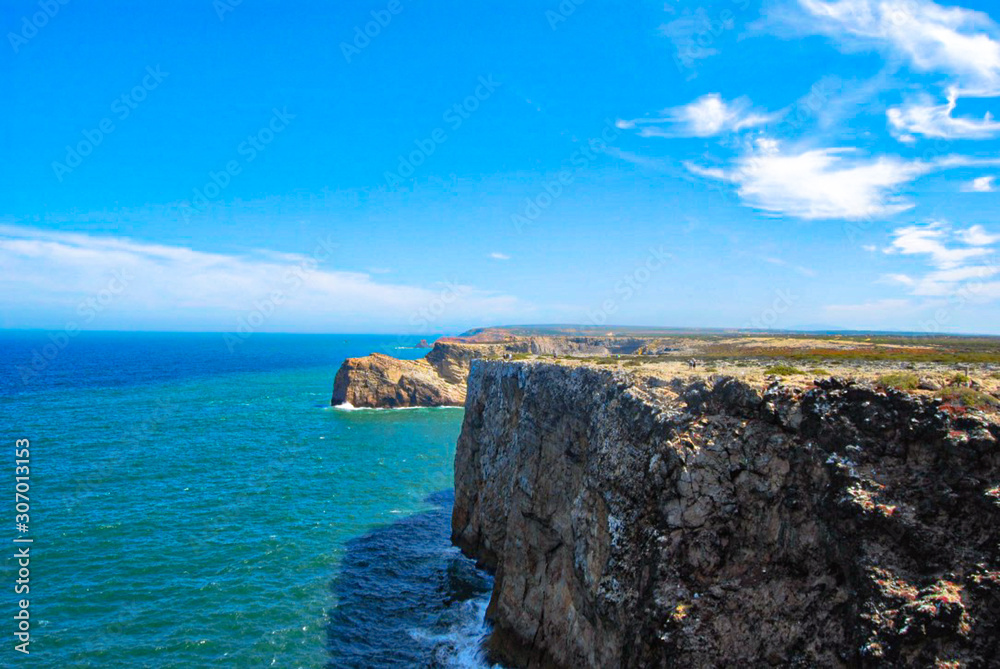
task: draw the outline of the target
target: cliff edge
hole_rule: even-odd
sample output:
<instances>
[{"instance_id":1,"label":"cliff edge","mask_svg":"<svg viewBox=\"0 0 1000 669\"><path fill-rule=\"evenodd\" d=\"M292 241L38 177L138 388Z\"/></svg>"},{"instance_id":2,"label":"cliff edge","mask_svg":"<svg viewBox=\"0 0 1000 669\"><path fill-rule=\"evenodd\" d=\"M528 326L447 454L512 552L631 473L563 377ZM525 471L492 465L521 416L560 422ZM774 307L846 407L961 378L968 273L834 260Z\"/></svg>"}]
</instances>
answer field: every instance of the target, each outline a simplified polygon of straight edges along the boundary
<instances>
[{"instance_id":1,"label":"cliff edge","mask_svg":"<svg viewBox=\"0 0 1000 669\"><path fill-rule=\"evenodd\" d=\"M1000 431L994 417L934 399L828 377L800 388L750 383L731 377L663 378L585 365L480 360L472 363L464 421L456 452L453 540L465 553L497 573L487 616L495 627L488 645L494 657L518 667L1000 667Z\"/></svg>"},{"instance_id":2,"label":"cliff edge","mask_svg":"<svg viewBox=\"0 0 1000 669\"><path fill-rule=\"evenodd\" d=\"M454 405L463 405L465 398L466 382L471 362L479 358L521 354L528 355L609 355L613 353L630 352L640 348L647 340L630 338L560 337L507 337L502 342L467 341L457 338L438 341L422 360L401 360L378 352L364 357L347 359L336 374L331 405L349 404L356 407L388 408Z\"/></svg>"}]
</instances>

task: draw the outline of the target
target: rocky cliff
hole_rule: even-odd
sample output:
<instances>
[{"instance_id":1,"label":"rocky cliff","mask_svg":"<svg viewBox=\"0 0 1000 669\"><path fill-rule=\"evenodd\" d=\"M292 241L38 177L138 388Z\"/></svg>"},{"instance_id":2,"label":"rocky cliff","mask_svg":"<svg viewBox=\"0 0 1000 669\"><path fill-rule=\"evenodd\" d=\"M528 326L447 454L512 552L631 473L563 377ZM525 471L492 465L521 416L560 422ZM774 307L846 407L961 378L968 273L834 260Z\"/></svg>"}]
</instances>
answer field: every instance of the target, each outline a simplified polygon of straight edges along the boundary
<instances>
[{"instance_id":1,"label":"rocky cliff","mask_svg":"<svg viewBox=\"0 0 1000 669\"><path fill-rule=\"evenodd\" d=\"M401 360L379 353L346 360L336 374L331 405L348 403L356 407L390 408L420 406L460 405L464 402L466 381L472 359L519 354L587 356L632 352L647 342L637 338L562 337L507 337L506 341L484 343L464 341L458 338L437 342L423 360Z\"/></svg>"},{"instance_id":2,"label":"rocky cliff","mask_svg":"<svg viewBox=\"0 0 1000 669\"><path fill-rule=\"evenodd\" d=\"M336 405L348 404L357 407L392 408L419 406L452 406L463 405L465 398L465 385L450 382L440 376L437 371L426 359L414 360L401 360L382 354L374 353L366 357L347 359L336 374L331 404Z\"/></svg>"},{"instance_id":3,"label":"rocky cliff","mask_svg":"<svg viewBox=\"0 0 1000 669\"><path fill-rule=\"evenodd\" d=\"M497 573L487 616L495 624L489 647L496 658L520 667L1000 667L1000 429L992 418L935 400L829 378L799 390L776 383L754 387L733 378L662 379L591 367L532 362L475 361L469 378L465 417L456 456L453 540L464 552Z\"/></svg>"}]
</instances>

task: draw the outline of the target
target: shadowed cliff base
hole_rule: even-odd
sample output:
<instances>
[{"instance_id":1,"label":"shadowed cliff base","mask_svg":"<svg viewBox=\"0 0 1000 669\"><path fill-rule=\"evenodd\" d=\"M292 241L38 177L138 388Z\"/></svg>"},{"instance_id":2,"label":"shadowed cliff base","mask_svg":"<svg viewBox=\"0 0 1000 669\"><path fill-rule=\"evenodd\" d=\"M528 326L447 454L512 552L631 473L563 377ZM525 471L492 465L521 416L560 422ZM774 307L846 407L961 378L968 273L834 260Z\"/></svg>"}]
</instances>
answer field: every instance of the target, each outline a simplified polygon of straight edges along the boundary
<instances>
[{"instance_id":1,"label":"shadowed cliff base","mask_svg":"<svg viewBox=\"0 0 1000 669\"><path fill-rule=\"evenodd\" d=\"M580 363L478 361L472 365L463 429L457 447L453 539L468 555L497 570L488 616L496 627L489 646L511 665L531 667L897 667L984 668L1000 666L1000 428L994 407L988 413L949 398L903 392L863 381L802 377L790 384L752 374L742 379L713 374L657 376L654 368L616 369Z\"/></svg>"},{"instance_id":2,"label":"shadowed cliff base","mask_svg":"<svg viewBox=\"0 0 1000 669\"><path fill-rule=\"evenodd\" d=\"M450 517L454 496L452 491L442 491L428 497L426 502L436 507L378 528L349 542L338 573L330 585L337 602L328 615L327 635L330 658L328 669L369 669L373 667L432 668L488 666L481 661L480 643L486 632L482 619L492 579L461 554L449 541Z\"/></svg>"}]
</instances>

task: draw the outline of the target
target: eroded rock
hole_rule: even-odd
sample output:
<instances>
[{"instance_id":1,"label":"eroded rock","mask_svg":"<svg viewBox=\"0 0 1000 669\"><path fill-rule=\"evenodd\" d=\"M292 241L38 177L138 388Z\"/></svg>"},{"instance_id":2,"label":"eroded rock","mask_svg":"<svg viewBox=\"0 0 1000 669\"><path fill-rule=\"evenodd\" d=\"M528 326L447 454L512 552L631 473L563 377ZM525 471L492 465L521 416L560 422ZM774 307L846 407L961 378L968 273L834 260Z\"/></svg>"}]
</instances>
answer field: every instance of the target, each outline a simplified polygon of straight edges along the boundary
<instances>
[{"instance_id":1,"label":"eroded rock","mask_svg":"<svg viewBox=\"0 0 1000 669\"><path fill-rule=\"evenodd\" d=\"M375 353L362 358L353 358L345 361L335 377L332 401L333 405L349 404L358 407L393 408L419 406L450 406L463 405L465 398L465 385L450 383L441 377L426 359L414 360L401 360L382 354Z\"/></svg>"},{"instance_id":2,"label":"eroded rock","mask_svg":"<svg viewBox=\"0 0 1000 669\"><path fill-rule=\"evenodd\" d=\"M545 363L476 361L469 377L465 419L457 450L453 541L466 553L497 572L488 616L494 625L490 651L515 667L706 667L729 666L841 667L994 666L1000 656L1000 429L983 415L951 415L933 400L832 378L808 389L754 388L735 378L681 382L633 378L622 371Z\"/></svg>"}]
</instances>

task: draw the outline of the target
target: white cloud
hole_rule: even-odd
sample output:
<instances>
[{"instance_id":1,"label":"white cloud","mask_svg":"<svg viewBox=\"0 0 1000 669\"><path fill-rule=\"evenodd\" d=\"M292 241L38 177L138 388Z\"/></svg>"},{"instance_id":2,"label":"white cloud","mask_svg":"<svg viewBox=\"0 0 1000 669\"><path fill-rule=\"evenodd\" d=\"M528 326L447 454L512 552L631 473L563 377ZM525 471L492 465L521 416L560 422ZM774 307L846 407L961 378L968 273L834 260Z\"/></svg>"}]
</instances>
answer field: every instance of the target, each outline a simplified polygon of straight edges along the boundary
<instances>
[{"instance_id":1,"label":"white cloud","mask_svg":"<svg viewBox=\"0 0 1000 669\"><path fill-rule=\"evenodd\" d=\"M957 104L957 94L953 91L949 91L947 105L935 105L925 96L919 101L891 108L887 112L887 117L894 135L903 141L912 141L912 134L945 139L987 139L1000 135L1000 122L994 121L993 116L988 113L981 119L951 116Z\"/></svg>"},{"instance_id":2,"label":"white cloud","mask_svg":"<svg viewBox=\"0 0 1000 669\"><path fill-rule=\"evenodd\" d=\"M640 128L639 135L644 136L677 137L709 137L767 124L778 116L752 110L752 103L746 98L741 98L728 103L717 93L705 95L686 105L665 110L662 117L627 120L621 120L617 122L618 127L623 129Z\"/></svg>"},{"instance_id":3,"label":"white cloud","mask_svg":"<svg viewBox=\"0 0 1000 669\"><path fill-rule=\"evenodd\" d=\"M887 115L892 132L901 142L914 143L917 136L947 139L988 139L1000 135L1000 124L988 113L983 118L955 117L954 113L959 97L994 97L1000 95L1000 27L985 13L958 7L947 7L925 0L799 0L799 5L806 11L808 18L796 22L803 30L828 34L845 52L875 48L885 53L891 62L905 62L918 72L939 73L950 77L945 104L938 104L927 95L888 110Z\"/></svg>"},{"instance_id":4,"label":"white cloud","mask_svg":"<svg viewBox=\"0 0 1000 669\"><path fill-rule=\"evenodd\" d=\"M127 288L110 303L99 320L88 327L153 327L163 329L189 328L231 330L259 302L278 302L261 330L341 331L347 320L403 331L414 331L422 323L443 326L496 320L518 313L523 306L513 297L489 293L443 278L439 285L425 287L379 282L366 273L328 269L338 261L335 245L320 239L308 255L257 251L241 255L205 252L183 247L148 243L124 238L49 231L6 225L0 227L0 308L9 314L44 308L50 313L65 313L67 318L79 321L78 305L107 287L113 271L131 276Z\"/></svg>"},{"instance_id":5,"label":"white cloud","mask_svg":"<svg viewBox=\"0 0 1000 669\"><path fill-rule=\"evenodd\" d=\"M990 250L981 245L958 247L949 246L948 242L956 236L947 225L939 223L933 223L926 225L916 225L899 228L893 232L893 241L887 252L908 255L925 255L933 266L945 270L962 267L968 260L988 254ZM985 234L981 227L971 234ZM964 231L967 236L970 231Z\"/></svg>"},{"instance_id":6,"label":"white cloud","mask_svg":"<svg viewBox=\"0 0 1000 669\"><path fill-rule=\"evenodd\" d=\"M1000 234L996 235L991 235L980 225L974 225L969 228L959 231L955 233L958 240L965 244L972 246L987 246L1000 241Z\"/></svg>"},{"instance_id":7,"label":"white cloud","mask_svg":"<svg viewBox=\"0 0 1000 669\"><path fill-rule=\"evenodd\" d=\"M972 285L977 286L985 279L997 274L999 270L995 267L979 266L932 272L921 279L912 287L911 294L920 296L945 297L957 294L963 287Z\"/></svg>"},{"instance_id":8,"label":"white cloud","mask_svg":"<svg viewBox=\"0 0 1000 669\"><path fill-rule=\"evenodd\" d=\"M499 252L493 252L489 254L489 257L496 260L500 260L504 261L510 259L510 256Z\"/></svg>"},{"instance_id":9,"label":"white cloud","mask_svg":"<svg viewBox=\"0 0 1000 669\"><path fill-rule=\"evenodd\" d=\"M989 234L982 226L974 226L964 229L956 230L945 224L937 222L924 225L915 225L898 228L892 234L893 240L885 253L922 257L931 268L925 275L914 279L904 275L889 275L885 278L906 278L897 282L906 286L913 295L928 297L947 297L962 293L983 293L984 280L1000 273L1000 264L991 245L1000 241L1000 235Z\"/></svg>"},{"instance_id":10,"label":"white cloud","mask_svg":"<svg viewBox=\"0 0 1000 669\"><path fill-rule=\"evenodd\" d=\"M739 196L750 206L771 212L806 219L857 219L888 216L913 208L913 203L895 194L898 188L922 176L939 170L980 165L1000 164L1000 159L974 159L961 156L947 156L931 162L907 161L897 157L858 158L853 148L831 148L789 153L774 150L742 156L728 169L703 167L690 163L684 163L694 174L735 183Z\"/></svg>"},{"instance_id":11,"label":"white cloud","mask_svg":"<svg viewBox=\"0 0 1000 669\"><path fill-rule=\"evenodd\" d=\"M995 184L996 176L990 175L987 176L979 177L964 185L962 189L965 192L995 192Z\"/></svg>"},{"instance_id":12,"label":"white cloud","mask_svg":"<svg viewBox=\"0 0 1000 669\"><path fill-rule=\"evenodd\" d=\"M892 195L893 189L914 179L928 171L921 164L885 157L869 161L847 157L854 152L848 149L822 149L787 155L779 153L741 157L731 169L703 168L688 164L690 170L703 176L728 181L737 185L739 196L749 205L766 211L808 219L859 218L897 213L913 207L910 203Z\"/></svg>"},{"instance_id":13,"label":"white cloud","mask_svg":"<svg viewBox=\"0 0 1000 669\"><path fill-rule=\"evenodd\" d=\"M906 61L917 71L946 73L954 77L963 95L993 95L1000 91L1000 28L987 14L959 7L946 7L927 0L799 0L799 4L811 17L810 23L801 27L828 34L846 50L858 50L875 47Z\"/></svg>"},{"instance_id":14,"label":"white cloud","mask_svg":"<svg viewBox=\"0 0 1000 669\"><path fill-rule=\"evenodd\" d=\"M895 283L907 286L912 286L916 283L914 279L904 274L887 274L882 276L882 282Z\"/></svg>"}]
</instances>

